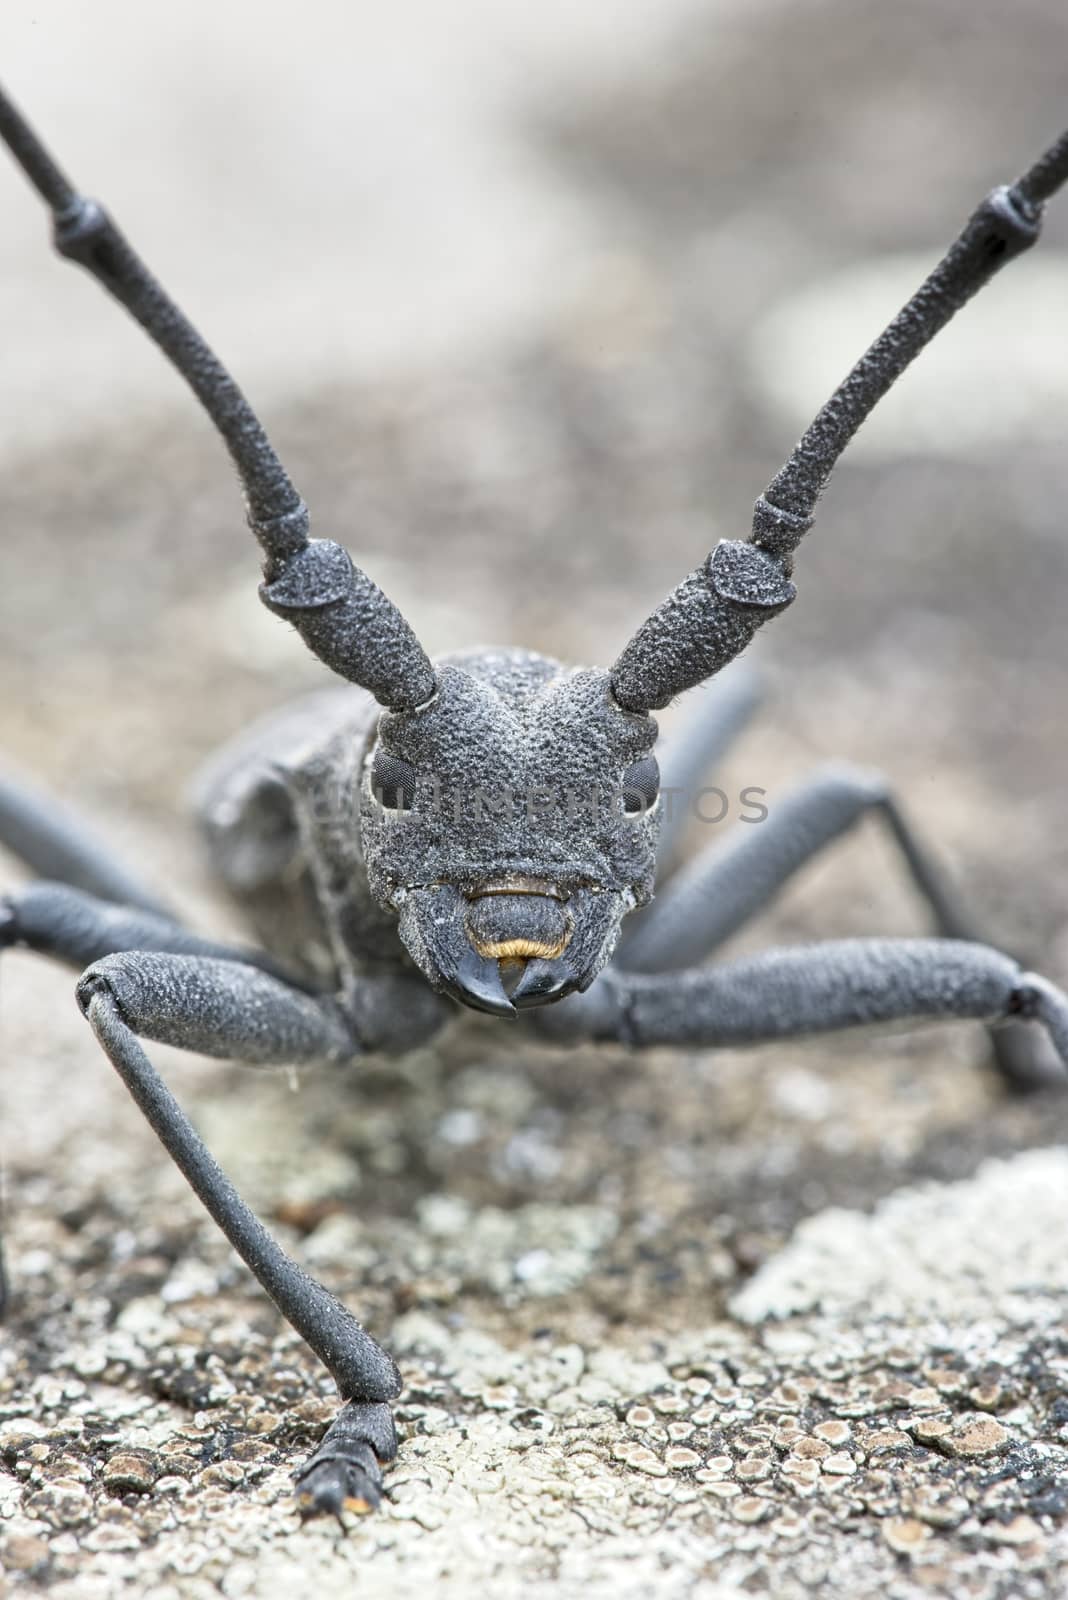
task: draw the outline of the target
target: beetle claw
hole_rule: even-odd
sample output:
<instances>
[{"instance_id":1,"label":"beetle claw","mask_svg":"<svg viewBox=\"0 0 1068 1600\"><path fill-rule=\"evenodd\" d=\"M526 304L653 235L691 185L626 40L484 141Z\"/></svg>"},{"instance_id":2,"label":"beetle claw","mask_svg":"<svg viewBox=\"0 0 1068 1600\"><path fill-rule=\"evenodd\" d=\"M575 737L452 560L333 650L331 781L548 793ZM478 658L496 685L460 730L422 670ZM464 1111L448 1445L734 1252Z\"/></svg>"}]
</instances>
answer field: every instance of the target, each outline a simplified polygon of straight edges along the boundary
<instances>
[{"instance_id":1,"label":"beetle claw","mask_svg":"<svg viewBox=\"0 0 1068 1600\"><path fill-rule=\"evenodd\" d=\"M345 1529L344 1513L361 1517L378 1509L383 1496L381 1473L377 1460L367 1446L362 1446L359 1460L334 1456L324 1459L314 1459L298 1474L296 1488L297 1508L302 1522L324 1515L333 1517Z\"/></svg>"}]
</instances>

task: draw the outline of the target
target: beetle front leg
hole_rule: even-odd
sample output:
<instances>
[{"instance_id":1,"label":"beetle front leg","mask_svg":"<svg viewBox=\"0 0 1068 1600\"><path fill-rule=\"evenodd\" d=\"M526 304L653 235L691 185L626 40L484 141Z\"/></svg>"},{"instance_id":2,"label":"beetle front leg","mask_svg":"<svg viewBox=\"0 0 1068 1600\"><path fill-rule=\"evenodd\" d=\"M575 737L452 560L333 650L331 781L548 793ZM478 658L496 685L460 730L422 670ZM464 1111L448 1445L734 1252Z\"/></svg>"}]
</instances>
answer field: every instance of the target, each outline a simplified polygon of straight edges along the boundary
<instances>
[{"instance_id":1,"label":"beetle front leg","mask_svg":"<svg viewBox=\"0 0 1068 1600\"><path fill-rule=\"evenodd\" d=\"M633 1046L678 1045L735 1047L873 1024L929 1018L972 1018L990 1023L1032 1021L1044 1027L1064 1067L1068 1069L1068 997L1046 978L1025 971L1008 955L976 943L946 939L851 939L773 950L718 966L657 975L606 970L587 992L530 1015L539 1035L563 1043L585 1039L623 1042Z\"/></svg>"},{"instance_id":2,"label":"beetle front leg","mask_svg":"<svg viewBox=\"0 0 1068 1600\"><path fill-rule=\"evenodd\" d=\"M90 967L78 983L78 1000L98 1039L150 1125L211 1216L285 1318L327 1366L347 1404L315 1454L296 1476L302 1515L374 1509L381 1501L382 1467L396 1454L396 1436L387 1404L401 1392L401 1378L393 1360L334 1295L300 1268L282 1249L236 1191L149 1060L136 1034L202 1052L261 1064L343 1060L360 1053L365 1044L335 1000L300 993L270 975L232 961L138 952L108 957Z\"/></svg>"},{"instance_id":3,"label":"beetle front leg","mask_svg":"<svg viewBox=\"0 0 1068 1600\"><path fill-rule=\"evenodd\" d=\"M360 1515L376 1509L384 1492L381 1468L396 1457L399 1442L390 1405L351 1401L345 1406L328 1429L315 1453L294 1473L298 1507L303 1520L318 1515L333 1515L341 1522L343 1510Z\"/></svg>"},{"instance_id":4,"label":"beetle front leg","mask_svg":"<svg viewBox=\"0 0 1068 1600\"><path fill-rule=\"evenodd\" d=\"M137 1034L213 1056L237 1058L251 1064L341 1061L373 1049L401 1051L427 1039L443 1021L446 1005L420 982L386 976L367 979L346 997L346 1004L293 987L262 952L214 944L147 910L118 906L65 884L37 882L0 899L0 947L17 944L76 966L91 962L78 984L78 999L102 1045L158 1136L205 1206L285 1317L319 1355L349 1402L314 1455L298 1475L297 1491L302 1515L373 1509L381 1500L383 1466L396 1455L396 1437L388 1405L401 1386L395 1364L335 1297L293 1263L237 1194L148 1060Z\"/></svg>"},{"instance_id":5,"label":"beetle front leg","mask_svg":"<svg viewBox=\"0 0 1068 1600\"><path fill-rule=\"evenodd\" d=\"M146 1118L204 1206L288 1322L323 1361L349 1404L340 1415L347 1420L325 1456L326 1441L296 1477L302 1515L373 1509L381 1502L382 1466L396 1454L396 1436L387 1404L401 1392L401 1378L392 1357L365 1331L349 1310L287 1255L235 1190L150 1062L133 1027L176 1044L219 1055L241 1054L255 1062L338 1059L357 1053L359 1046L335 1007L289 989L271 977L231 962L138 954L108 958L89 969L78 984L78 999L96 1036Z\"/></svg>"}]
</instances>

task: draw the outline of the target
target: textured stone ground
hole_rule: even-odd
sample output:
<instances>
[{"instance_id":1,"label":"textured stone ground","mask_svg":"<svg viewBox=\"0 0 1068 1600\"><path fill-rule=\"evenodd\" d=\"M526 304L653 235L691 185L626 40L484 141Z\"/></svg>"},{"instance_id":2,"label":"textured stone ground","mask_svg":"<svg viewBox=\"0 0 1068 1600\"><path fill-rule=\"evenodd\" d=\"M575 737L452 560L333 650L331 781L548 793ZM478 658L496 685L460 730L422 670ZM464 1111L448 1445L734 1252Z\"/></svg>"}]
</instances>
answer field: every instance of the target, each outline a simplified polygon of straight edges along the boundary
<instances>
[{"instance_id":1,"label":"textured stone ground","mask_svg":"<svg viewBox=\"0 0 1068 1600\"><path fill-rule=\"evenodd\" d=\"M554 1052L468 1018L435 1050L342 1075L255 1073L153 1052L232 1174L288 1245L392 1344L407 1379L392 1504L351 1531L296 1523L287 1474L332 1414L330 1388L201 1215L93 1047L71 1001L71 975L15 954L0 978L6 1230L17 1295L0 1354L0 1587L61 1597L373 1594L600 1594L1040 1597L1063 1588L1068 1481L1068 1283L1063 1254L1068 1096L1007 1101L987 1069L982 1032L966 1027L835 1038L753 1052ZM298 361L271 428L325 531L344 537L437 649L491 636L601 661L715 538L744 532L747 509L827 382L810 331L817 284L841 284L835 343L855 327L850 285L902 290L892 255L936 252L971 200L1059 126L1062 20L1055 5L1023 0L1009 24L995 0L916 0L880 13L838 0L785 1L714 15L679 44L678 64L536 121L527 137L607 243L540 323L506 350L377 385L306 389ZM955 329L946 364L908 389L905 409L836 480L798 568L799 604L759 642L771 703L720 778L776 792L835 755L884 767L994 938L1068 981L1064 466L1049 420L1062 386L1064 319L1018 353L1010 308L1054 307L1068 239L1068 206L1051 213L1043 267ZM85 805L203 927L226 929L183 819L183 788L213 744L321 674L253 598L253 563L218 452L176 396L173 409L102 422L55 450L4 456L0 744L11 758ZM871 828L814 865L739 944L924 927L887 844ZM791 333L789 363L768 350L774 328Z\"/></svg>"}]
</instances>

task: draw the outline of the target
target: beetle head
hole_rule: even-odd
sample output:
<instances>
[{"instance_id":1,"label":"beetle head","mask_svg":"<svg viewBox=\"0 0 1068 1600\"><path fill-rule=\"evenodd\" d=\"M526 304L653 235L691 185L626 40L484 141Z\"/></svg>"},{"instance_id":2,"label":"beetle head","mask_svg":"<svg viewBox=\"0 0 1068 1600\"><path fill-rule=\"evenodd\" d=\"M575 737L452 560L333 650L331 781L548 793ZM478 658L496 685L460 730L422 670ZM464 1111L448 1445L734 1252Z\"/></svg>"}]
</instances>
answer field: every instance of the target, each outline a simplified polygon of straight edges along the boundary
<instances>
[{"instance_id":1,"label":"beetle head","mask_svg":"<svg viewBox=\"0 0 1068 1600\"><path fill-rule=\"evenodd\" d=\"M400 938L432 986L477 1009L505 1015L587 988L612 953L624 914L651 897L659 818L654 719L619 707L605 671L568 669L540 655L517 650L454 656L439 665L434 696L421 708L383 712L361 776L361 828L370 887L379 902L398 911Z\"/></svg>"}]
</instances>

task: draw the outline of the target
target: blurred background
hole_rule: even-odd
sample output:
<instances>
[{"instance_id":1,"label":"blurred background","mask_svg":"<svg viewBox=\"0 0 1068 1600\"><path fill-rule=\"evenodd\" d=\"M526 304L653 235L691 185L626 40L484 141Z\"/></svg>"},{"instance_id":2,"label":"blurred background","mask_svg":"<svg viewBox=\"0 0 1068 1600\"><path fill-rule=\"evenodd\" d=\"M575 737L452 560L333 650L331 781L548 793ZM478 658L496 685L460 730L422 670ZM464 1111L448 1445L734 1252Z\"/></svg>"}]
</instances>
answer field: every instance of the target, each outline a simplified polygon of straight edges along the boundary
<instances>
[{"instance_id":1,"label":"blurred background","mask_svg":"<svg viewBox=\"0 0 1068 1600\"><path fill-rule=\"evenodd\" d=\"M244 384L325 535L340 538L403 608L430 649L512 640L578 661L610 662L635 625L720 537L745 537L753 500L833 386L948 244L982 193L1025 167L1066 122L1064 13L1057 0L904 0L891 7L851 0L489 0L206 4L164 8L7 0L0 28L5 81L78 182L105 203ZM752 650L768 681L769 704L721 780L779 793L819 762L838 756L884 769L995 940L1068 980L1066 494L1068 195L1051 204L1043 243L999 278L906 377L838 469L797 565L798 603ZM0 161L0 750L88 811L203 926L224 929L185 816L185 790L202 758L249 719L327 675L256 599L257 560L223 452L178 380L99 288L51 255L41 206L9 163ZM331 1203L403 1210L436 1185L508 1205L539 1195L613 1194L648 1248L650 1216L774 1241L798 1215L837 1197L865 1202L912 1171L966 1171L983 1151L1046 1139L1064 1119L1059 1103L1008 1105L984 1070L981 1034L969 1028L630 1065L589 1052L576 1072L471 1022L422 1071L426 1095L394 1093L374 1124L337 1118L339 1086L309 1077L296 1131L284 1083L159 1055L256 1198L276 1215L313 1147ZM3 1139L16 1229L45 1229L57 1206L129 1207L142 1195L136 1226L201 1225L76 1018L69 974L18 955L3 964ZM924 928L891 850L870 827L804 874L745 942Z\"/></svg>"}]
</instances>

